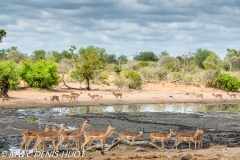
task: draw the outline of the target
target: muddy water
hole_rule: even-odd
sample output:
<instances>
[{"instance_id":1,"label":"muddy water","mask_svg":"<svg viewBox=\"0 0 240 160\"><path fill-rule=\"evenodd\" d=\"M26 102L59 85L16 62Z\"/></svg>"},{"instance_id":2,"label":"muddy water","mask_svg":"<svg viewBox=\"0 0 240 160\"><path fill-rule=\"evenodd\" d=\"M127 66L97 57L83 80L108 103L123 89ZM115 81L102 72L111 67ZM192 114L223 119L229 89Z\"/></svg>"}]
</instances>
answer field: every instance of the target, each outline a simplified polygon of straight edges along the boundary
<instances>
[{"instance_id":1,"label":"muddy water","mask_svg":"<svg viewBox=\"0 0 240 160\"><path fill-rule=\"evenodd\" d=\"M6 109L0 112L0 151L7 151L13 148L18 149L21 141L21 131L27 129L39 131L42 131L46 125L53 126L59 126L59 123L65 123L72 129L79 128L85 120L84 117L90 120L93 125L85 130L100 130L105 129L108 125L110 120L117 128L117 133L106 142L111 143L113 139L117 137L120 131L130 131L137 132L140 128L144 128L144 136L139 140L150 141L149 134L153 132L157 132L168 133L170 127L179 132L194 132L199 127L204 128L205 132L204 148L209 148L212 142L209 137L210 134L213 137L217 144L222 145L226 145L230 147L240 145L240 126L239 122L240 118L240 114L233 114L227 111L229 109L238 109L238 104L229 104L215 105L197 104L199 105L191 104L169 104L165 106L149 104L148 106L144 105L135 105L129 106L125 105L121 106L98 106L97 111L95 107L81 107L34 109ZM171 149L174 142L174 136L166 143L165 147ZM188 143L183 143L179 145L179 149L188 149ZM156 142L157 145L161 146L161 142Z\"/></svg>"}]
</instances>

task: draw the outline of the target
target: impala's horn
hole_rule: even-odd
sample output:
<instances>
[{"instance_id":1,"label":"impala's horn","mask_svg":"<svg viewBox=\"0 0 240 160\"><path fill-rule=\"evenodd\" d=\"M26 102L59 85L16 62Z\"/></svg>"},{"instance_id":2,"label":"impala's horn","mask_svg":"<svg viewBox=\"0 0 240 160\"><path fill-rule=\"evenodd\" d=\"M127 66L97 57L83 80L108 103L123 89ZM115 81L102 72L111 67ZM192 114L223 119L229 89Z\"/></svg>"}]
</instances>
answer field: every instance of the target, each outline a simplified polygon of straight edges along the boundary
<instances>
[{"instance_id":1,"label":"impala's horn","mask_svg":"<svg viewBox=\"0 0 240 160\"><path fill-rule=\"evenodd\" d=\"M111 123L109 124L112 124L110 120L107 120Z\"/></svg>"}]
</instances>

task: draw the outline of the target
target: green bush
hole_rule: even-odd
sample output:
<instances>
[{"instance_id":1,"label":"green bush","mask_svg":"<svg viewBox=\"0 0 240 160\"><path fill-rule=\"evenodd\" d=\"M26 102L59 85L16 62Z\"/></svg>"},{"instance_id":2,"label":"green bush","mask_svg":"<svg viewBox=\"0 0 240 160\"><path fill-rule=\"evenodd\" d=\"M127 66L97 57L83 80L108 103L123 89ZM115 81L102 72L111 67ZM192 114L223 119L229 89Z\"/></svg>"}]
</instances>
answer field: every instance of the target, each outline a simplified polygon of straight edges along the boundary
<instances>
[{"instance_id":1,"label":"green bush","mask_svg":"<svg viewBox=\"0 0 240 160\"><path fill-rule=\"evenodd\" d=\"M1 61L0 64L0 77L2 77L4 75L9 74L10 76L9 82L10 84L10 89L17 89L20 82L19 79L19 77L16 64L12 61Z\"/></svg>"},{"instance_id":2,"label":"green bush","mask_svg":"<svg viewBox=\"0 0 240 160\"><path fill-rule=\"evenodd\" d=\"M148 66L150 64L146 61L141 61L137 63L136 68L138 69L143 68Z\"/></svg>"},{"instance_id":3,"label":"green bush","mask_svg":"<svg viewBox=\"0 0 240 160\"><path fill-rule=\"evenodd\" d=\"M54 85L56 85L59 83L60 77L57 72L57 66L53 61L49 60L40 60L35 63L29 62L23 62L19 70L20 76L30 87L39 88L50 88Z\"/></svg>"},{"instance_id":4,"label":"green bush","mask_svg":"<svg viewBox=\"0 0 240 160\"><path fill-rule=\"evenodd\" d=\"M124 87L127 83L126 82L126 78L124 78L124 77L120 75L121 76L116 76L114 80L115 85L119 87L120 88Z\"/></svg>"},{"instance_id":5,"label":"green bush","mask_svg":"<svg viewBox=\"0 0 240 160\"><path fill-rule=\"evenodd\" d=\"M225 73L218 73L217 77L213 80L213 86L216 87L223 89L226 91L238 91L238 90L240 87L240 81L234 76L229 75L231 74Z\"/></svg>"},{"instance_id":6,"label":"green bush","mask_svg":"<svg viewBox=\"0 0 240 160\"><path fill-rule=\"evenodd\" d=\"M101 73L99 77L100 80L105 80L109 78L107 77L109 77L107 73Z\"/></svg>"},{"instance_id":7,"label":"green bush","mask_svg":"<svg viewBox=\"0 0 240 160\"><path fill-rule=\"evenodd\" d=\"M124 71L123 75L129 80L128 85L129 88L132 89L139 89L141 85L141 77L138 72L134 71Z\"/></svg>"}]
</instances>

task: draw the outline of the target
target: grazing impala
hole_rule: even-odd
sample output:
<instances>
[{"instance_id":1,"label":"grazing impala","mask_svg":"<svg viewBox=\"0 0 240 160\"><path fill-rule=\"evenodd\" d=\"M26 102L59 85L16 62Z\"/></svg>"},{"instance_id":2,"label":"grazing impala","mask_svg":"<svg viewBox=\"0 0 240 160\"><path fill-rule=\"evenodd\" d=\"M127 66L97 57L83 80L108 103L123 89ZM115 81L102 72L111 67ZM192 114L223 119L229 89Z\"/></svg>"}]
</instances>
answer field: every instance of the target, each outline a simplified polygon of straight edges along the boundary
<instances>
[{"instance_id":1,"label":"grazing impala","mask_svg":"<svg viewBox=\"0 0 240 160\"><path fill-rule=\"evenodd\" d=\"M97 95L90 95L90 93L88 93L88 97L89 95L92 99L92 101L95 99L97 99L101 96Z\"/></svg>"},{"instance_id":2,"label":"grazing impala","mask_svg":"<svg viewBox=\"0 0 240 160\"><path fill-rule=\"evenodd\" d=\"M28 148L35 139L36 141L36 134L40 132L28 130L25 130L21 133L23 141L21 142L20 147L21 152L22 150L23 145L25 145L25 150L28 150ZM48 127L50 126L46 126L44 130L44 132L47 132L52 130Z\"/></svg>"},{"instance_id":3,"label":"grazing impala","mask_svg":"<svg viewBox=\"0 0 240 160\"><path fill-rule=\"evenodd\" d=\"M199 97L203 99L203 94L201 93L197 93L193 92L193 96L194 94L198 99Z\"/></svg>"},{"instance_id":4,"label":"grazing impala","mask_svg":"<svg viewBox=\"0 0 240 160\"><path fill-rule=\"evenodd\" d=\"M150 136L151 142L153 143L157 140L158 140L162 142L162 148L164 148L164 143L170 139L173 134L177 134L175 133L177 132L171 129L170 130L169 134L157 133L151 133Z\"/></svg>"},{"instance_id":5,"label":"grazing impala","mask_svg":"<svg viewBox=\"0 0 240 160\"><path fill-rule=\"evenodd\" d=\"M123 139L132 140L133 143L136 139L137 139L141 137L143 137L143 131L139 131L139 133L138 134L133 132L120 132L119 137Z\"/></svg>"},{"instance_id":6,"label":"grazing impala","mask_svg":"<svg viewBox=\"0 0 240 160\"><path fill-rule=\"evenodd\" d=\"M58 103L60 103L59 98L59 96L57 96L53 95L55 96L50 96L51 103L54 102L55 99Z\"/></svg>"},{"instance_id":7,"label":"grazing impala","mask_svg":"<svg viewBox=\"0 0 240 160\"><path fill-rule=\"evenodd\" d=\"M231 99L233 97L235 100L237 98L237 94L232 93L232 94L227 93L230 97Z\"/></svg>"},{"instance_id":8,"label":"grazing impala","mask_svg":"<svg viewBox=\"0 0 240 160\"><path fill-rule=\"evenodd\" d=\"M91 122L90 124L89 120L87 120L83 123L82 127L76 130L63 131L58 135L60 136L59 141L56 147L57 152L58 150L60 145L64 142L68 142L68 150L70 145L70 140L72 140L76 143L76 147L79 148L80 148L79 143L80 140L79 139L83 138L82 136L83 130L84 132L85 127L91 126Z\"/></svg>"},{"instance_id":9,"label":"grazing impala","mask_svg":"<svg viewBox=\"0 0 240 160\"><path fill-rule=\"evenodd\" d=\"M63 131L65 130L63 129L68 129L68 128L65 124L61 124L61 126L60 128L57 132L53 131L45 132L41 132L36 134L37 138L37 141L34 146L34 152L36 152L38 148L38 147L42 142L43 144L43 151L45 151L45 141L50 141L52 142L53 150L54 152L55 150L55 143L58 139L59 134Z\"/></svg>"},{"instance_id":10,"label":"grazing impala","mask_svg":"<svg viewBox=\"0 0 240 160\"><path fill-rule=\"evenodd\" d=\"M177 150L177 146L184 141L188 141L189 143L189 150L190 148L191 142L194 142L195 144L195 150L196 148L196 140L195 140L199 134L203 134L204 132L203 130L198 128L196 132L194 133L181 133L177 134L175 142L172 148L175 146Z\"/></svg>"},{"instance_id":11,"label":"grazing impala","mask_svg":"<svg viewBox=\"0 0 240 160\"><path fill-rule=\"evenodd\" d=\"M211 95L215 96L215 101L218 97L220 99L224 99L222 97L222 94L216 94L214 93Z\"/></svg>"},{"instance_id":12,"label":"grazing impala","mask_svg":"<svg viewBox=\"0 0 240 160\"><path fill-rule=\"evenodd\" d=\"M115 99L119 100L118 98L119 96L121 100L122 98L122 93L119 92L119 93L112 92L112 94L117 98Z\"/></svg>"},{"instance_id":13,"label":"grazing impala","mask_svg":"<svg viewBox=\"0 0 240 160\"><path fill-rule=\"evenodd\" d=\"M88 131L84 133L84 137L85 139L81 147L82 155L82 156L84 155L84 151L85 145L89 143L90 141L99 140L100 140L101 148L101 154L104 155L104 153L103 149L106 139L110 137L109 135L114 133L114 132L116 129L116 127L111 124L110 124L106 130L104 131Z\"/></svg>"}]
</instances>

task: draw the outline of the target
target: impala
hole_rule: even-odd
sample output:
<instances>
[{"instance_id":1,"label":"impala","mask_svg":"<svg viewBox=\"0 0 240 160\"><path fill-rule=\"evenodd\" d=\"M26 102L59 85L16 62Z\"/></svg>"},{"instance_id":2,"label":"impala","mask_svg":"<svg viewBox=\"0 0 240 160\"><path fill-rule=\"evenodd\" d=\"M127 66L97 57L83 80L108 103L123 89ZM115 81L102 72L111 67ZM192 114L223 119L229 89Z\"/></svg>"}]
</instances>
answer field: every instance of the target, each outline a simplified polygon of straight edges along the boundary
<instances>
[{"instance_id":1,"label":"impala","mask_svg":"<svg viewBox=\"0 0 240 160\"><path fill-rule=\"evenodd\" d=\"M22 152L22 148L25 143L25 150L28 150L28 148L35 139L36 141L36 134L40 132L28 130L25 130L21 133L23 140L20 144L20 149ZM51 130L47 125L44 130L44 132L46 132L51 131Z\"/></svg>"},{"instance_id":2,"label":"impala","mask_svg":"<svg viewBox=\"0 0 240 160\"><path fill-rule=\"evenodd\" d=\"M51 103L54 102L55 99L57 102L61 102L59 100L59 96L50 96Z\"/></svg>"},{"instance_id":3,"label":"impala","mask_svg":"<svg viewBox=\"0 0 240 160\"><path fill-rule=\"evenodd\" d=\"M222 97L222 94L216 94L214 93L211 95L215 96L215 100L219 97L220 99L224 99Z\"/></svg>"},{"instance_id":4,"label":"impala","mask_svg":"<svg viewBox=\"0 0 240 160\"><path fill-rule=\"evenodd\" d=\"M170 130L169 134L157 133L151 133L150 136L151 142L153 143L157 140L158 140L162 142L162 148L164 148L164 143L170 139L173 134L177 134L175 133L177 132L171 129Z\"/></svg>"},{"instance_id":5,"label":"impala","mask_svg":"<svg viewBox=\"0 0 240 160\"><path fill-rule=\"evenodd\" d=\"M132 140L133 143L136 139L137 139L141 137L143 137L143 131L140 131L140 129L138 134L133 132L121 132L119 133L119 137L123 139Z\"/></svg>"},{"instance_id":6,"label":"impala","mask_svg":"<svg viewBox=\"0 0 240 160\"><path fill-rule=\"evenodd\" d=\"M53 150L54 152L55 150L55 143L58 139L59 134L63 131L65 130L63 129L68 129L68 128L65 124L61 124L61 126L59 130L57 132L53 131L45 132L41 132L36 134L37 138L37 141L34 146L34 152L37 151L38 147L42 142L43 144L43 151L45 151L45 141L50 141L52 142Z\"/></svg>"},{"instance_id":7,"label":"impala","mask_svg":"<svg viewBox=\"0 0 240 160\"><path fill-rule=\"evenodd\" d=\"M62 94L61 96L62 98L62 102L64 98L67 98L68 102L69 100L69 96L71 95L66 94Z\"/></svg>"},{"instance_id":8,"label":"impala","mask_svg":"<svg viewBox=\"0 0 240 160\"><path fill-rule=\"evenodd\" d=\"M119 96L121 100L122 98L122 93L119 92L119 93L112 92L112 94L116 97L117 101Z\"/></svg>"},{"instance_id":9,"label":"impala","mask_svg":"<svg viewBox=\"0 0 240 160\"><path fill-rule=\"evenodd\" d=\"M64 142L68 142L68 150L70 145L70 140L73 140L75 143L77 148L79 148L79 141L81 141L83 137L82 138L82 134L85 128L92 125L91 124L89 121L90 120L86 120L83 124L82 127L76 130L62 131L59 135L60 139L59 137L59 141L56 147L57 152L58 150L60 145Z\"/></svg>"},{"instance_id":10,"label":"impala","mask_svg":"<svg viewBox=\"0 0 240 160\"><path fill-rule=\"evenodd\" d=\"M79 93L71 93L72 96L73 94L76 98L77 100L78 98L82 93L83 95L82 91Z\"/></svg>"},{"instance_id":11,"label":"impala","mask_svg":"<svg viewBox=\"0 0 240 160\"><path fill-rule=\"evenodd\" d=\"M198 134L197 138L196 136L196 141L198 149L201 149L203 146L204 138L203 134Z\"/></svg>"},{"instance_id":12,"label":"impala","mask_svg":"<svg viewBox=\"0 0 240 160\"><path fill-rule=\"evenodd\" d=\"M237 98L237 94L232 93L232 94L227 93L230 97L231 99L233 97L235 100Z\"/></svg>"},{"instance_id":13,"label":"impala","mask_svg":"<svg viewBox=\"0 0 240 160\"><path fill-rule=\"evenodd\" d=\"M90 93L88 93L88 97L89 95L92 99L92 101L95 99L99 98L101 96L97 95L90 95Z\"/></svg>"},{"instance_id":14,"label":"impala","mask_svg":"<svg viewBox=\"0 0 240 160\"><path fill-rule=\"evenodd\" d=\"M203 94L201 93L197 93L193 92L193 96L194 94L198 99L199 97L203 99Z\"/></svg>"},{"instance_id":15,"label":"impala","mask_svg":"<svg viewBox=\"0 0 240 160\"><path fill-rule=\"evenodd\" d=\"M101 154L104 155L104 153L103 149L106 139L110 137L109 135L113 134L116 129L116 127L111 124L110 124L106 130L104 131L88 131L84 133L84 137L85 139L81 147L82 157L84 154L84 149L85 145L89 143L90 141L99 140L100 140L101 148Z\"/></svg>"},{"instance_id":16,"label":"impala","mask_svg":"<svg viewBox=\"0 0 240 160\"><path fill-rule=\"evenodd\" d=\"M181 133L177 134L175 142L172 148L175 146L177 150L177 146L184 141L188 141L189 143L189 150L190 148L191 142L194 142L195 144L195 150L196 148L196 140L195 140L199 134L203 134L204 132L203 130L198 128L196 132L194 133Z\"/></svg>"}]
</instances>

